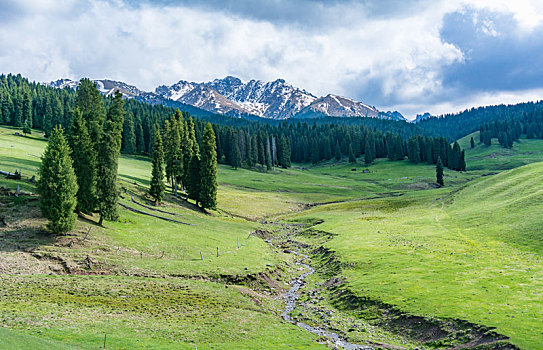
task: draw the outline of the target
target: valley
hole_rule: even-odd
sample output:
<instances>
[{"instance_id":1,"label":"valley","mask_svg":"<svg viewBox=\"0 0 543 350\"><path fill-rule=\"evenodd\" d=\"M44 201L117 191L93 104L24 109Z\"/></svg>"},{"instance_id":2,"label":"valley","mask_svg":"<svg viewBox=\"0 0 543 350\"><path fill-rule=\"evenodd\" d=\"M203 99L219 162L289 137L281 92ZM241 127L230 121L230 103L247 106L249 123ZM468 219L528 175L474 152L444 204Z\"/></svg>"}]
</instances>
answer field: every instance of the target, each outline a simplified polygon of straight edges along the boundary
<instances>
[{"instance_id":1,"label":"valley","mask_svg":"<svg viewBox=\"0 0 543 350\"><path fill-rule=\"evenodd\" d=\"M294 165L289 169L275 169L265 172L219 165L218 208L205 215L190 202L167 193L158 213L146 196L152 166L148 157L122 155L119 163L120 219L98 227L96 216L80 215L74 230L64 236L51 236L42 230L46 221L40 215L34 184L27 180L36 174L46 142L37 130L29 136L15 136L15 129L0 126L0 171L22 170L23 180L0 179L0 185L12 194L0 196L1 212L8 226L0 227L1 319L1 347L80 348L137 348L214 349L325 348L333 344L328 338L308 332L281 318L290 281L308 272L300 263L301 253L309 256L304 262L317 270L304 279L297 303L290 315L294 321L332 331L350 343L377 348L428 348L535 349L541 347L543 317L540 294L543 289L539 205L543 191L539 188L543 174L543 141L523 139L508 151L498 145L467 147L470 135L458 142L466 149L467 172L445 171L445 187L435 186L435 166L377 159L373 165L349 164L346 160ZM191 226L143 214L151 214L191 224ZM17 183L23 194L13 197Z\"/></svg>"}]
</instances>

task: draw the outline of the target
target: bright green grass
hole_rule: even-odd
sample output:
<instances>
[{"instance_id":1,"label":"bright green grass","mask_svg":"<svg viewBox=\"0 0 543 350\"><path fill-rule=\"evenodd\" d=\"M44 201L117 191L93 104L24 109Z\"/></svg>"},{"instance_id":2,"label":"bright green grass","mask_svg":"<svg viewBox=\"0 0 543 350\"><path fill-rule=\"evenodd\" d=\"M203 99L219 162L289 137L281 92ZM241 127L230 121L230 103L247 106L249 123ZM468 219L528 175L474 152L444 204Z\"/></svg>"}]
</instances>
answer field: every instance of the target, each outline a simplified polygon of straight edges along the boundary
<instances>
[{"instance_id":1,"label":"bright green grass","mask_svg":"<svg viewBox=\"0 0 543 350\"><path fill-rule=\"evenodd\" d=\"M326 163L313 166L296 166L290 169L277 169L271 172L265 173L243 169L234 170L226 166L219 166L219 180L220 184L218 196L220 210L251 219L280 215L299 211L308 204L352 200L401 193L408 191L435 188L435 166L423 164L414 165L406 160L393 162L385 159L378 159L370 166L342 162L335 164ZM445 180L448 185L464 183L475 176L468 173L459 173L445 170ZM369 169L370 173L363 173L362 169Z\"/></svg>"},{"instance_id":2,"label":"bright green grass","mask_svg":"<svg viewBox=\"0 0 543 350\"><path fill-rule=\"evenodd\" d=\"M541 213L543 173L542 162L476 181L450 198L446 189L406 193L403 197L336 204L315 208L297 216L297 220L325 220L315 228L336 234L325 246L337 252L341 260L354 266L344 271L347 281L355 293L381 300L414 314L461 318L475 323L497 327L497 331L510 337L512 342L523 348L534 349L543 347L543 301L540 296L543 291L542 234L543 217ZM441 197L446 197L443 211Z\"/></svg>"},{"instance_id":3,"label":"bright green grass","mask_svg":"<svg viewBox=\"0 0 543 350\"><path fill-rule=\"evenodd\" d=\"M60 342L54 341L50 339L44 339L38 331L36 336L33 336L0 327L0 348L8 350L13 349L41 349L45 350L52 349L71 349L71 347L64 344Z\"/></svg>"},{"instance_id":4,"label":"bright green grass","mask_svg":"<svg viewBox=\"0 0 543 350\"><path fill-rule=\"evenodd\" d=\"M460 147L466 150L466 156L467 170L486 170L495 171L506 170L532 163L543 161L543 140L529 139L521 138L519 142L515 142L512 149L507 149L500 146L497 139L492 139L492 146L487 146L479 142L479 132L475 132L459 140ZM476 145L473 150L470 146L470 138L473 137Z\"/></svg>"},{"instance_id":5,"label":"bright green grass","mask_svg":"<svg viewBox=\"0 0 543 350\"><path fill-rule=\"evenodd\" d=\"M3 325L53 340L40 343L35 339L10 332L6 348L27 348L24 344L40 349L57 341L78 349L96 349L103 346L104 334L107 334L107 348L116 349L192 349L254 349L286 348L301 349L324 348L316 343L313 335L301 331L294 325L278 322L277 317L242 294L240 287L226 288L221 284L193 280L140 278L113 276L16 276L4 275L1 282L0 306Z\"/></svg>"}]
</instances>

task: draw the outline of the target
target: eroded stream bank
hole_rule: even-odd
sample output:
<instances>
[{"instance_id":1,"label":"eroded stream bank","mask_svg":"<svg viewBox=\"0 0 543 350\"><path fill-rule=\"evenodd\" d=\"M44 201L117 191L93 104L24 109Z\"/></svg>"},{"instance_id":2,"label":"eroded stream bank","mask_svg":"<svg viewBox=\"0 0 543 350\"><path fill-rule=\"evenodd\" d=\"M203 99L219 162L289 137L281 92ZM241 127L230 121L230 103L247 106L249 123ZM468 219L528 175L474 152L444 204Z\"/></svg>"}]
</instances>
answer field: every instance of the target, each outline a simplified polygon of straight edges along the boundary
<instances>
[{"instance_id":1,"label":"eroded stream bank","mask_svg":"<svg viewBox=\"0 0 543 350\"><path fill-rule=\"evenodd\" d=\"M299 297L298 291L305 285L305 279L317 271L309 265L303 263L309 256L296 252L293 253L302 258L294 264L304 267L307 271L296 279L290 282L291 287L285 295L286 306L281 315L285 320L294 324L303 329L312 333L326 338L334 344L344 349L351 350L373 350L374 348L367 346L351 343L344 339L338 334L321 327L313 327L305 323L294 321L291 316L291 312L295 309L297 301Z\"/></svg>"},{"instance_id":2,"label":"eroded stream bank","mask_svg":"<svg viewBox=\"0 0 543 350\"><path fill-rule=\"evenodd\" d=\"M321 341L343 349L459 349L519 349L508 342L508 338L497 333L491 328L456 319L439 319L408 314L390 305L364 297L357 296L344 281L342 273L347 266L338 260L334 253L323 246L334 235L313 229L316 223L306 225L298 224L275 223L266 225L269 233L265 238L275 249L292 255L292 261L299 269L290 283L290 288L284 297L286 305L281 315L284 320L294 324L303 329L319 336Z\"/></svg>"}]
</instances>

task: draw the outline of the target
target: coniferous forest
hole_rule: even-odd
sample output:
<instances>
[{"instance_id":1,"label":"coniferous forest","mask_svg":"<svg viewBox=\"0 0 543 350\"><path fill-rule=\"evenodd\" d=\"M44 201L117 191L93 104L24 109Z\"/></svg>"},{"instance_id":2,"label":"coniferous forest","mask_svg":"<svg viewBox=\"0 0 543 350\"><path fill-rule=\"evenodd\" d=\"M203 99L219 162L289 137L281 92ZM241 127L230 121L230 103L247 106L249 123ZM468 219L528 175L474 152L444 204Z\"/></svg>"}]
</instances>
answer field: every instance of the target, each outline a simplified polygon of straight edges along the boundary
<instances>
[{"instance_id":1,"label":"coniferous forest","mask_svg":"<svg viewBox=\"0 0 543 350\"><path fill-rule=\"evenodd\" d=\"M19 75L1 75L0 79L1 105L0 124L23 127L25 132L31 132L31 128L42 130L49 136L56 125L61 125L73 146L82 149L92 148L88 153L74 156L74 168L91 167L98 161L99 147L104 151L116 151L99 142L103 130L116 134L107 144L118 141L121 153L152 156L156 131L160 130L164 145L166 175L175 192L180 187L188 190L191 182L188 170L194 154L194 163L200 158L199 149L202 145L206 123L211 121L215 137L217 161L236 168L243 167L269 170L273 167L290 167L292 163L316 163L346 157L353 161L359 158L368 165L378 158L401 160L407 157L411 162L435 164L440 156L444 165L454 170L465 170L463 151L451 144L447 129L440 129L441 133L429 126L424 128L410 123L368 118L326 118L309 122L299 120L278 122L272 121L264 123L221 116L193 118L186 112L182 112L171 107L150 104L132 99L124 99L120 108L120 101L111 96L102 97L89 79L83 79L77 93L72 89L56 89L31 82ZM86 196L77 207L89 208L91 197ZM109 121L109 108L115 109L117 114L122 113L122 118L117 116ZM84 188L92 187L93 179L87 184L79 184ZM107 160L113 165L113 157ZM87 125L82 125L81 120L85 120ZM193 190L193 200L197 197Z\"/></svg>"}]
</instances>

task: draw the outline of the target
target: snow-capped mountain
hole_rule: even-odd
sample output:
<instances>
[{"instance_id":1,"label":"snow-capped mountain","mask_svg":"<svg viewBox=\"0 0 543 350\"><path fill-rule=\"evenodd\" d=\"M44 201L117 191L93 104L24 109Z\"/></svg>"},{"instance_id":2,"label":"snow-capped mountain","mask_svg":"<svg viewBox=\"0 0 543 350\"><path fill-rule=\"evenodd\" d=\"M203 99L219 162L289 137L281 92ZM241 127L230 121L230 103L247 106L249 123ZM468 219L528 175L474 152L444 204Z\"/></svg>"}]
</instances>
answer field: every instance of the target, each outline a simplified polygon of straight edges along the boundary
<instances>
[{"instance_id":1,"label":"snow-capped mountain","mask_svg":"<svg viewBox=\"0 0 543 350\"><path fill-rule=\"evenodd\" d=\"M188 108L196 107L199 111L238 117L255 116L272 119L334 117L365 117L395 120L406 120L399 112L381 112L374 107L352 99L332 94L321 97L316 96L305 90L295 87L280 79L270 82L255 80L244 83L237 77L228 76L224 78L202 83L190 82L182 80L170 86L163 85L159 86L152 92L147 92L140 90L136 87L122 82L105 79L94 80L100 92L108 96L119 90L126 98L135 98L149 103L169 105L173 103L184 104ZM68 79L61 79L47 84L56 88L77 88L79 82Z\"/></svg>"},{"instance_id":2,"label":"snow-capped mountain","mask_svg":"<svg viewBox=\"0 0 543 350\"><path fill-rule=\"evenodd\" d=\"M103 94L107 96L112 95L115 91L119 91L126 97L132 98L140 95L144 92L134 86L126 84L127 83L105 79L98 79L96 80L91 80L96 84L99 91ZM46 85L56 88L71 88L76 89L80 82L69 79L59 79Z\"/></svg>"},{"instance_id":3,"label":"snow-capped mountain","mask_svg":"<svg viewBox=\"0 0 543 350\"><path fill-rule=\"evenodd\" d=\"M369 106L365 104L348 98L330 94L326 95L328 96L321 97L315 100L299 113L299 117L323 116L342 117L368 117L375 118L379 116L379 111L373 107Z\"/></svg>"},{"instance_id":4,"label":"snow-capped mountain","mask_svg":"<svg viewBox=\"0 0 543 350\"><path fill-rule=\"evenodd\" d=\"M155 94L177 101L195 106L216 113L234 115L248 114L273 119L285 119L293 116L314 101L317 97L305 91L292 86L281 79L270 82L264 82L256 80L252 80L244 84L239 78L229 76L223 79L218 79L205 83L196 83L181 81L171 86L160 86L155 90Z\"/></svg>"}]
</instances>

